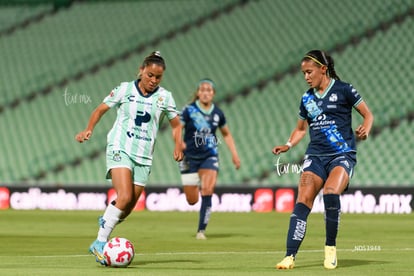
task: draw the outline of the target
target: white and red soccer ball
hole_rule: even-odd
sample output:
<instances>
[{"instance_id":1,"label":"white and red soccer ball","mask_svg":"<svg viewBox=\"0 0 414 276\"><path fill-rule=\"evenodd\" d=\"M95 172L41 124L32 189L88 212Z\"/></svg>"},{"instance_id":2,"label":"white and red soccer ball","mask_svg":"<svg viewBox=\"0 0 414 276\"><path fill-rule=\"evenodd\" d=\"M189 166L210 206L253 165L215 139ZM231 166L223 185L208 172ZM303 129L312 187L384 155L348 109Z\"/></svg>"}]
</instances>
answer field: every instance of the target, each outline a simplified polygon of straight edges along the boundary
<instances>
[{"instance_id":1,"label":"white and red soccer ball","mask_svg":"<svg viewBox=\"0 0 414 276\"><path fill-rule=\"evenodd\" d=\"M134 257L135 253L133 244L129 240L125 238L118 237L114 237L107 242L104 247L103 252L105 259L107 265L113 267L127 267L132 261Z\"/></svg>"}]
</instances>

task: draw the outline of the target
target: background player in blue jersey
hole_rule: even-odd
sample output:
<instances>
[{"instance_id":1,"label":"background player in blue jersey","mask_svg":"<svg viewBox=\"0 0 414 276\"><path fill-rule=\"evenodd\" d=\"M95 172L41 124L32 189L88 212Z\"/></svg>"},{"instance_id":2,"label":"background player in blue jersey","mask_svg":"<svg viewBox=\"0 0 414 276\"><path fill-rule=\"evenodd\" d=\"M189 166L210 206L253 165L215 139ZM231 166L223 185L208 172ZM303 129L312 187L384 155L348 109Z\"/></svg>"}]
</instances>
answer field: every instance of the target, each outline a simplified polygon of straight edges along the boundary
<instances>
[{"instance_id":1,"label":"background player in blue jersey","mask_svg":"<svg viewBox=\"0 0 414 276\"><path fill-rule=\"evenodd\" d=\"M218 149L219 140L216 136L216 130L220 129L224 140L230 150L232 156L232 160L236 169L240 168L240 161L232 135L226 123L224 113L212 102L215 94L215 86L212 80L208 79L204 79L199 82L197 90L191 104L187 105L183 110L181 114L181 120L184 130L184 158L180 163L180 168L182 179L183 189L186 195L187 202L192 205L197 204L199 197L199 184L201 187L201 204L198 229L196 236L197 239L207 239L204 233L210 218L212 202L212 197L216 183L219 168Z\"/></svg>"},{"instance_id":2,"label":"background player in blue jersey","mask_svg":"<svg viewBox=\"0 0 414 276\"><path fill-rule=\"evenodd\" d=\"M337 267L336 248L336 241L340 212L340 195L347 187L356 163L356 146L355 137L360 140L365 140L369 135L373 122L373 116L367 105L353 86L340 80L335 71L333 59L323 51L314 50L307 53L302 60L301 67L304 77L310 88L302 97L300 104L299 117L297 124L286 144L274 147L272 151L275 155L287 151L298 143L306 134L307 127L309 129L310 139L303 165L303 172L299 181L297 201L290 219L289 229L287 235L287 249L285 258L276 265L276 269L290 269L294 267L295 257L306 232L307 218L312 208L314 200L321 189L323 189L323 199L325 207L325 221L326 235L324 268L333 269ZM363 123L355 129L355 136L352 130L352 111L354 107L363 118Z\"/></svg>"},{"instance_id":3,"label":"background player in blue jersey","mask_svg":"<svg viewBox=\"0 0 414 276\"><path fill-rule=\"evenodd\" d=\"M139 69L139 75L137 80L122 83L110 93L98 107L93 111L86 129L75 136L76 140L81 143L91 138L94 128L102 116L112 107L117 107L117 115L116 120L107 137L107 178L112 180L112 184L118 197L108 205L103 215L99 219L99 228L97 239L91 244L89 251L96 256L96 261L104 265L103 248L115 226L129 215L143 191L148 179L152 162L152 155L160 122L165 115L169 119L175 144L173 158L177 161L182 160L183 156L181 144L182 140L182 128L173 98L170 92L159 85L166 67L165 62L159 52L154 52L145 58Z\"/></svg>"}]
</instances>

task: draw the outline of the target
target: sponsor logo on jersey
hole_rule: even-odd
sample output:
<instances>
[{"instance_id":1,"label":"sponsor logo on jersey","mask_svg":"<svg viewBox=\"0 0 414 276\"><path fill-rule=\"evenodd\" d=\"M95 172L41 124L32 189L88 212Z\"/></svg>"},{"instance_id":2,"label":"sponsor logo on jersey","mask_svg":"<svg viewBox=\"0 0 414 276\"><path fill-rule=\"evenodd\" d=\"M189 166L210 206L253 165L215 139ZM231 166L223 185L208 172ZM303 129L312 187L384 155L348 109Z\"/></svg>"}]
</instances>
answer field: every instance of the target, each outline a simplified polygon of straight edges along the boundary
<instances>
[{"instance_id":1,"label":"sponsor logo on jersey","mask_svg":"<svg viewBox=\"0 0 414 276\"><path fill-rule=\"evenodd\" d=\"M137 111L137 114L135 118L135 122L136 126L140 126L144 123L148 123L151 119L151 115L147 112L145 111L143 112Z\"/></svg>"}]
</instances>

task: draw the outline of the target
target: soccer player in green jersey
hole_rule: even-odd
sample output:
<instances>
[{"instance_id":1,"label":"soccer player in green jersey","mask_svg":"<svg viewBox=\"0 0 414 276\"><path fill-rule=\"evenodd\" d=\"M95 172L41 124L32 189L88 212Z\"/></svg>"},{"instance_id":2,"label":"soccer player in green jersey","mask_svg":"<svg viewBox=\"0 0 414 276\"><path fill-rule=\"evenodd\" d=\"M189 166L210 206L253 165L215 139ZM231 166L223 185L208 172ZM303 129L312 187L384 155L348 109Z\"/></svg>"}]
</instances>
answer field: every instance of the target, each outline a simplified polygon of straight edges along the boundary
<instances>
[{"instance_id":1,"label":"soccer player in green jersey","mask_svg":"<svg viewBox=\"0 0 414 276\"><path fill-rule=\"evenodd\" d=\"M181 161L183 157L181 142L182 129L179 117L179 113L176 109L175 101L170 92L159 85L166 67L165 62L157 50L145 58L139 69L138 79L130 82L124 82L114 89L110 93L96 109L92 112L86 129L76 135L76 140L81 143L90 139L94 129L99 120L110 108L117 107L117 116L115 122L107 137L107 149L106 154L107 172L106 177L112 180L112 184L117 194L117 198L108 205L103 215L99 219L99 229L97 238L90 246L89 250L96 258L97 262L106 265L103 253L103 248L115 226L127 217L133 209L147 183L152 163L152 157L157 133L161 121L164 116L168 117L172 130L172 135L175 142L173 157L176 161Z\"/></svg>"}]
</instances>

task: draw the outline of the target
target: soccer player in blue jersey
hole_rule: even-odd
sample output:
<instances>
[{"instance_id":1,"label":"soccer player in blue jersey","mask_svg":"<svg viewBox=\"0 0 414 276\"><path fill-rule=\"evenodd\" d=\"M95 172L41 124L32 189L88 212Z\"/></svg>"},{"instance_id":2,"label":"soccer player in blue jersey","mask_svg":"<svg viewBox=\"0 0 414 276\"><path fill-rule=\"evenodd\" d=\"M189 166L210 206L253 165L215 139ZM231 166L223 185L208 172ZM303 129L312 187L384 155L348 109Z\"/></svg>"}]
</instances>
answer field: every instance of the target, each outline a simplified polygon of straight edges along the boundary
<instances>
[{"instance_id":1,"label":"soccer player in blue jersey","mask_svg":"<svg viewBox=\"0 0 414 276\"><path fill-rule=\"evenodd\" d=\"M300 104L299 117L296 127L292 132L286 144L277 146L272 149L274 154L279 154L287 151L298 143L306 134L309 127L310 142L307 149L303 165L303 170L298 187L298 196L290 221L287 237L287 251L284 259L276 265L276 269L293 269L296 254L305 236L307 224L307 218L312 208L314 200L319 192L323 189L323 199L325 207L325 225L326 235L324 268L329 269L335 269L338 263L336 253L336 240L340 216L340 194L347 189L356 161L356 140L366 140L369 134L374 120L372 113L357 91L351 84L341 81L335 71L333 58L322 50L312 50L303 57L301 64L301 68L306 81L311 88L303 94ZM355 135L352 130L352 111L354 107L363 118L363 122L355 130Z\"/></svg>"},{"instance_id":2,"label":"soccer player in blue jersey","mask_svg":"<svg viewBox=\"0 0 414 276\"><path fill-rule=\"evenodd\" d=\"M97 238L90 246L89 250L102 265L106 265L103 253L103 248L115 226L126 218L134 208L148 180L152 163L152 156L158 129L162 119L165 115L170 123L175 144L173 158L177 161L181 161L183 157L182 146L182 128L173 96L169 91L159 86L166 68L165 61L157 50L145 58L139 69L138 79L130 82L124 82L114 89L110 93L94 111L91 115L86 129L76 135L76 140L81 143L90 139L96 125L102 116L110 109L114 107L117 109L117 116L113 126L107 136L106 162L107 166L107 178L112 180L112 184L118 197L108 205L103 215L99 219L99 229Z\"/></svg>"},{"instance_id":3,"label":"soccer player in blue jersey","mask_svg":"<svg viewBox=\"0 0 414 276\"><path fill-rule=\"evenodd\" d=\"M181 120L184 130L184 158L180 163L180 168L183 188L187 201L191 206L198 202L200 193L199 186L201 187L201 203L198 228L195 239L206 240L205 232L211 213L212 197L216 183L219 168L218 149L219 140L216 135L216 130L219 129L232 155L232 160L236 169L240 168L240 160L236 148L235 143L226 121L224 114L213 102L216 88L214 82L209 79L203 79L198 83L198 88L191 103L184 108L181 114Z\"/></svg>"}]
</instances>

